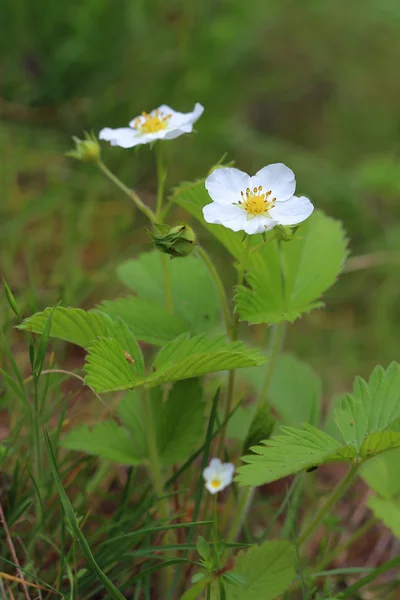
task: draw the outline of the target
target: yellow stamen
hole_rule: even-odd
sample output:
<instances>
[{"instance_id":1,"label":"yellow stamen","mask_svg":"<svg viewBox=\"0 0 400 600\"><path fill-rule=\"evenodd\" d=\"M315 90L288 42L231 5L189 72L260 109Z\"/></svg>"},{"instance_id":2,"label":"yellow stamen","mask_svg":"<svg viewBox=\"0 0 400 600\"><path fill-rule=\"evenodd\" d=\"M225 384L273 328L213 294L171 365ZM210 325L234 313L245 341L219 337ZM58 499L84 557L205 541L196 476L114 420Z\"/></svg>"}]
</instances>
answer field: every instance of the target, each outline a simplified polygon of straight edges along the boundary
<instances>
[{"instance_id":1,"label":"yellow stamen","mask_svg":"<svg viewBox=\"0 0 400 600\"><path fill-rule=\"evenodd\" d=\"M245 192L241 191L241 195L242 199L238 202L241 207L249 213L249 215L268 215L268 211L275 206L276 198L270 198L272 191L263 192L263 188L261 185L257 187L254 187L252 191L248 187Z\"/></svg>"},{"instance_id":2,"label":"yellow stamen","mask_svg":"<svg viewBox=\"0 0 400 600\"><path fill-rule=\"evenodd\" d=\"M172 115L171 114L163 115L160 113L159 109L155 109L151 114L142 112L142 116L137 118L133 123L133 127L143 133L154 133L162 130L166 128L168 124L168 122Z\"/></svg>"},{"instance_id":3,"label":"yellow stamen","mask_svg":"<svg viewBox=\"0 0 400 600\"><path fill-rule=\"evenodd\" d=\"M220 488L221 484L221 480L219 479L212 479L210 483L210 486L214 489L216 489Z\"/></svg>"}]
</instances>

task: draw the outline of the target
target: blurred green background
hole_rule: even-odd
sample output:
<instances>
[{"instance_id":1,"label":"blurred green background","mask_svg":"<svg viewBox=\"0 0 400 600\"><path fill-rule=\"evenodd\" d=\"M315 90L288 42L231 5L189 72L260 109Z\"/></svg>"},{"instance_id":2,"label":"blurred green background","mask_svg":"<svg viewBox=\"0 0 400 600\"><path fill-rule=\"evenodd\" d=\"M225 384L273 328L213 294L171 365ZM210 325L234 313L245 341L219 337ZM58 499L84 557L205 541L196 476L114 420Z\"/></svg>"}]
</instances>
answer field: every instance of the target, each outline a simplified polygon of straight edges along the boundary
<instances>
[{"instance_id":1,"label":"blurred green background","mask_svg":"<svg viewBox=\"0 0 400 600\"><path fill-rule=\"evenodd\" d=\"M287 347L322 371L329 392L340 391L358 373L366 375L374 364L399 359L400 173L399 167L400 99L400 5L398 0L354 0L350 3L326 0L174 0L93 0L61 2L17 0L1 3L0 86L2 189L0 209L1 268L26 316L56 302L87 308L119 292L114 265L150 246L141 221L126 198L94 168L64 157L74 135L81 136L84 131L126 125L135 115L164 103L186 113L198 100L206 109L196 126L198 133L168 143L171 165L168 182L171 187L183 179L200 178L225 153L241 169L254 172L270 162L284 162L296 172L299 192L310 197L316 206L342 221L348 233L352 259L336 287L326 296L326 310L314 312L291 327ZM153 156L146 146L137 151L103 146L104 162L128 184L135 187L147 203L153 203L155 186ZM195 224L204 245L215 250L219 267L230 265L228 256ZM234 281L227 268L227 283ZM182 218L184 213L176 211L173 217Z\"/></svg>"}]
</instances>

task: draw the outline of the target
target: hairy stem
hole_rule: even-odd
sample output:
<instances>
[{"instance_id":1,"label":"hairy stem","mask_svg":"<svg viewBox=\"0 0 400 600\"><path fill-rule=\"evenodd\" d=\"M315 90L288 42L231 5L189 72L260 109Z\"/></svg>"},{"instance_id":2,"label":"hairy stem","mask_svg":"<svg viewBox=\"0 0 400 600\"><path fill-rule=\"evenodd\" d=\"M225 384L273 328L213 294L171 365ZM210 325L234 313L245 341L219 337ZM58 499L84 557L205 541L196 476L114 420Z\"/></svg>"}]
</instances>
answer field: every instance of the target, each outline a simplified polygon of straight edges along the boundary
<instances>
[{"instance_id":1,"label":"hairy stem","mask_svg":"<svg viewBox=\"0 0 400 600\"><path fill-rule=\"evenodd\" d=\"M156 155L157 179L157 197L156 206L155 223L162 224L164 216L163 212L164 192L167 173L167 169L164 161L164 157L162 147L162 142L158 142L155 149ZM166 307L168 312L173 313L173 301L171 283L169 270L168 257L167 255L162 253L160 257L164 282Z\"/></svg>"},{"instance_id":2,"label":"hairy stem","mask_svg":"<svg viewBox=\"0 0 400 600\"><path fill-rule=\"evenodd\" d=\"M250 251L251 243L251 236L247 236L245 242L241 259L238 268L237 286L243 285L244 276ZM232 409L232 405L233 401L235 384L235 370L231 370L229 373L228 382L228 386L226 400L224 420L226 420ZM237 312L234 312L231 334L231 341L236 341L238 336L239 322L239 316ZM224 446L226 431L226 425L222 430L218 446L218 450L217 454L220 454Z\"/></svg>"},{"instance_id":3,"label":"hairy stem","mask_svg":"<svg viewBox=\"0 0 400 600\"><path fill-rule=\"evenodd\" d=\"M307 540L331 509L340 499L347 490L352 484L357 474L360 465L357 463L353 463L347 474L337 486L325 504L317 513L300 535L297 542L299 547Z\"/></svg>"},{"instance_id":4,"label":"hairy stem","mask_svg":"<svg viewBox=\"0 0 400 600\"><path fill-rule=\"evenodd\" d=\"M149 466L150 476L153 481L154 490L158 499L160 516L166 526L171 519L168 500L164 495L164 483L158 451L155 425L149 393L143 389L142 398L143 414L146 431L149 457ZM172 584L170 571L166 569L167 588ZM169 537L167 531L167 538Z\"/></svg>"},{"instance_id":5,"label":"hairy stem","mask_svg":"<svg viewBox=\"0 0 400 600\"><path fill-rule=\"evenodd\" d=\"M120 189L133 201L136 206L150 221L152 223L156 222L156 217L152 210L147 206L141 200L134 190L130 189L115 175L114 175L102 161L99 161L97 164L100 170Z\"/></svg>"},{"instance_id":6,"label":"hairy stem","mask_svg":"<svg viewBox=\"0 0 400 600\"><path fill-rule=\"evenodd\" d=\"M284 337L286 326L286 322L282 322L277 325L273 326L272 338L270 344L269 357L264 382L257 403L257 410L261 408L265 402L269 387L275 367L276 361L281 349ZM242 491L238 506L235 512L235 517L230 528L227 538L228 542L234 542L238 536L241 530L254 496L255 488L249 487Z\"/></svg>"}]
</instances>

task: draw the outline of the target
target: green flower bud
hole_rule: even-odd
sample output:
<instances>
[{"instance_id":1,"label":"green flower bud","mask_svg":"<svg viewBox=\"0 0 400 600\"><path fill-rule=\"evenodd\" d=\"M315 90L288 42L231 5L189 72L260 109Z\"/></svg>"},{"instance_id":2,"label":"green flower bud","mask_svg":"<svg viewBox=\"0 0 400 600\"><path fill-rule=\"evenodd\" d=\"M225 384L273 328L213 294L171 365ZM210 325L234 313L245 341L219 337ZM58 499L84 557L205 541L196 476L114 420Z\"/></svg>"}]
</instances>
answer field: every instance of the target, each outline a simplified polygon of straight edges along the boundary
<instances>
[{"instance_id":1,"label":"green flower bud","mask_svg":"<svg viewBox=\"0 0 400 600\"><path fill-rule=\"evenodd\" d=\"M289 226L285 226L279 225L274 228L274 230L276 234L276 238L280 240L281 241L286 241L284 242L290 241L293 239L300 225Z\"/></svg>"},{"instance_id":2,"label":"green flower bud","mask_svg":"<svg viewBox=\"0 0 400 600\"><path fill-rule=\"evenodd\" d=\"M66 153L66 155L81 161L95 163L99 162L100 158L100 145L96 137L92 134L85 132L85 139L81 140L73 135L73 139L75 143L75 149Z\"/></svg>"},{"instance_id":3,"label":"green flower bud","mask_svg":"<svg viewBox=\"0 0 400 600\"><path fill-rule=\"evenodd\" d=\"M152 238L155 246L159 251L171 255L171 258L188 256L194 249L196 241L196 237L192 228L186 225L180 225L168 229L168 226L157 226L161 231L161 233L156 235L150 232L148 232Z\"/></svg>"}]
</instances>

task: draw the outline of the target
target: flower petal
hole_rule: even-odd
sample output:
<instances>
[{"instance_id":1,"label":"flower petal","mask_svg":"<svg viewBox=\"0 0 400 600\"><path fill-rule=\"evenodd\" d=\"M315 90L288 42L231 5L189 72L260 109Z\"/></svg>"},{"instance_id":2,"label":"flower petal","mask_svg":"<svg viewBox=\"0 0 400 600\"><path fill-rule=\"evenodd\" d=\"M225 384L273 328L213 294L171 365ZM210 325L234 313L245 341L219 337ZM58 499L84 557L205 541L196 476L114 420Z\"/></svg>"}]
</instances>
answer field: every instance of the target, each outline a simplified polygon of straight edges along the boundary
<instances>
[{"instance_id":1,"label":"flower petal","mask_svg":"<svg viewBox=\"0 0 400 600\"><path fill-rule=\"evenodd\" d=\"M217 474L217 473L216 469L209 466L204 469L202 474L204 479L207 481L209 481L214 478Z\"/></svg>"},{"instance_id":2,"label":"flower petal","mask_svg":"<svg viewBox=\"0 0 400 600\"><path fill-rule=\"evenodd\" d=\"M243 230L244 223L246 222L246 214L244 210L238 207L227 204L228 205L224 205L214 202L203 207L203 214L205 221L209 223L222 225L234 231L238 231Z\"/></svg>"},{"instance_id":3,"label":"flower petal","mask_svg":"<svg viewBox=\"0 0 400 600\"><path fill-rule=\"evenodd\" d=\"M214 458L210 460L209 466L210 468L215 470L218 472L221 470L222 464L221 460L217 458Z\"/></svg>"},{"instance_id":4,"label":"flower petal","mask_svg":"<svg viewBox=\"0 0 400 600\"><path fill-rule=\"evenodd\" d=\"M258 215L254 217L245 221L243 229L248 234L259 234L267 231L273 228L277 223L277 221L262 215Z\"/></svg>"},{"instance_id":5,"label":"flower petal","mask_svg":"<svg viewBox=\"0 0 400 600\"><path fill-rule=\"evenodd\" d=\"M193 125L200 117L204 111L204 107L200 103L196 103L194 108L192 112L187 113L183 113L175 111L166 105L161 105L158 110L164 115L170 114L172 115L169 121L168 120L167 128L171 130L174 129L180 129L184 131L183 126ZM191 127L190 131L193 129Z\"/></svg>"},{"instance_id":6,"label":"flower petal","mask_svg":"<svg viewBox=\"0 0 400 600\"><path fill-rule=\"evenodd\" d=\"M273 199L274 197L278 201L285 201L292 197L296 188L296 183L293 171L281 163L278 163L269 165L258 171L252 179L250 187L257 187L262 184L264 192L271 190Z\"/></svg>"},{"instance_id":7,"label":"flower petal","mask_svg":"<svg viewBox=\"0 0 400 600\"><path fill-rule=\"evenodd\" d=\"M119 146L125 148L129 148L141 143L146 143L140 140L140 134L136 131L128 127L124 128L116 128L118 129L106 128L102 129L99 134L99 139L102 140L109 141L112 146Z\"/></svg>"},{"instance_id":8,"label":"flower petal","mask_svg":"<svg viewBox=\"0 0 400 600\"><path fill-rule=\"evenodd\" d=\"M308 198L304 197L298 197L295 196L284 202L277 203L274 208L269 211L272 218L282 225L295 225L307 219L312 214L314 207Z\"/></svg>"},{"instance_id":9,"label":"flower petal","mask_svg":"<svg viewBox=\"0 0 400 600\"><path fill-rule=\"evenodd\" d=\"M205 182L205 186L211 198L216 202L222 204L229 204L238 203L241 198L241 191L245 191L251 184L251 177L238 169L225 167L216 169L208 176Z\"/></svg>"}]
</instances>

